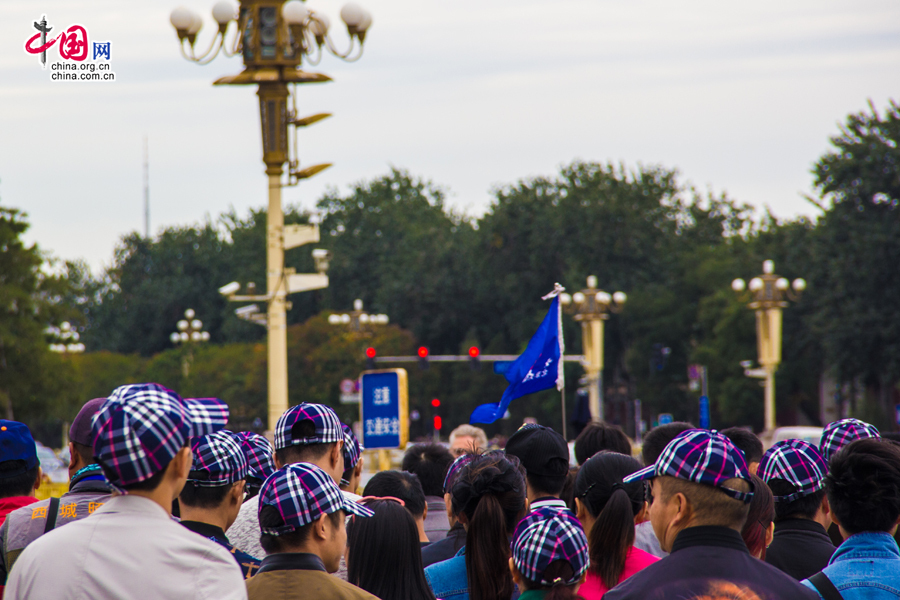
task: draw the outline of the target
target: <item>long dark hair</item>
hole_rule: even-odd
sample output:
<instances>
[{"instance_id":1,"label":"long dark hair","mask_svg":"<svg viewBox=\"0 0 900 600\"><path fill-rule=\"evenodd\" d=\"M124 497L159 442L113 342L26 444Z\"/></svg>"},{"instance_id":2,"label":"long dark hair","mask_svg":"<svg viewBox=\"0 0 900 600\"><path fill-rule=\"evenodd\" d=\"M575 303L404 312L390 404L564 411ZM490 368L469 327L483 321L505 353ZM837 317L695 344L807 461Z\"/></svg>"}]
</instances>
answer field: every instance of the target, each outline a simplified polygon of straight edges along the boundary
<instances>
[{"instance_id":1,"label":"long dark hair","mask_svg":"<svg viewBox=\"0 0 900 600\"><path fill-rule=\"evenodd\" d=\"M508 600L513 594L514 586L508 566L510 538L518 521L525 511L526 489L524 476L518 459L497 452L477 456L461 470L452 487L452 510L459 515L465 515L467 522L466 549L466 566L469 588L469 597L473 600Z\"/></svg>"},{"instance_id":2,"label":"long dark hair","mask_svg":"<svg viewBox=\"0 0 900 600\"><path fill-rule=\"evenodd\" d=\"M760 559L765 560L766 548L766 534L775 517L775 507L773 493L764 481L756 475L751 473L751 479L753 483L754 493L750 503L748 515L741 532L742 537L752 556L759 554Z\"/></svg>"},{"instance_id":3,"label":"long dark hair","mask_svg":"<svg viewBox=\"0 0 900 600\"><path fill-rule=\"evenodd\" d=\"M434 595L425 577L417 526L409 512L398 502L391 500L373 500L365 504L376 513L370 518L353 517L348 526L348 549L346 559L348 571L348 581L379 598L394 600L434 600Z\"/></svg>"},{"instance_id":4,"label":"long dark hair","mask_svg":"<svg viewBox=\"0 0 900 600\"><path fill-rule=\"evenodd\" d=\"M590 570L599 576L605 586L610 589L617 584L624 570L626 557L635 539L634 518L644 506L644 482L622 484L623 478L641 469L641 465L635 458L614 452L602 451L586 461L579 470L575 485L575 495L596 520L588 533L588 541L590 552Z\"/></svg>"}]
</instances>

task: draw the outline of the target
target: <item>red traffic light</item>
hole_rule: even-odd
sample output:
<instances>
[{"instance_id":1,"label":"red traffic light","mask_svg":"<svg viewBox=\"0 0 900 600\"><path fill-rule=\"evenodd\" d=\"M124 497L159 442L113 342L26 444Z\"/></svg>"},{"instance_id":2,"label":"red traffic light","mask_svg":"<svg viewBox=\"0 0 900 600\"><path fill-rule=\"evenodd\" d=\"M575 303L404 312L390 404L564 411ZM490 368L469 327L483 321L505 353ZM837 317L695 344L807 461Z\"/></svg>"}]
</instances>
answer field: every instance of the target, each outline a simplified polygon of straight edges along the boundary
<instances>
[{"instance_id":1,"label":"red traffic light","mask_svg":"<svg viewBox=\"0 0 900 600\"><path fill-rule=\"evenodd\" d=\"M366 357L371 359L376 357L377 353L376 349L372 347L368 347L365 352L366 356Z\"/></svg>"},{"instance_id":2,"label":"red traffic light","mask_svg":"<svg viewBox=\"0 0 900 600\"><path fill-rule=\"evenodd\" d=\"M423 346L418 348L417 353L420 358L427 358L429 354L429 352L428 348Z\"/></svg>"},{"instance_id":3,"label":"red traffic light","mask_svg":"<svg viewBox=\"0 0 900 600\"><path fill-rule=\"evenodd\" d=\"M469 348L468 353L471 358L478 358L480 354L480 350L478 347L474 346Z\"/></svg>"},{"instance_id":4,"label":"red traffic light","mask_svg":"<svg viewBox=\"0 0 900 600\"><path fill-rule=\"evenodd\" d=\"M441 401L437 398L433 398L431 402L431 405L436 408L440 406L441 405Z\"/></svg>"},{"instance_id":5,"label":"red traffic light","mask_svg":"<svg viewBox=\"0 0 900 600\"><path fill-rule=\"evenodd\" d=\"M440 416L434 416L433 423L434 429L439 431L442 427L442 420Z\"/></svg>"}]
</instances>

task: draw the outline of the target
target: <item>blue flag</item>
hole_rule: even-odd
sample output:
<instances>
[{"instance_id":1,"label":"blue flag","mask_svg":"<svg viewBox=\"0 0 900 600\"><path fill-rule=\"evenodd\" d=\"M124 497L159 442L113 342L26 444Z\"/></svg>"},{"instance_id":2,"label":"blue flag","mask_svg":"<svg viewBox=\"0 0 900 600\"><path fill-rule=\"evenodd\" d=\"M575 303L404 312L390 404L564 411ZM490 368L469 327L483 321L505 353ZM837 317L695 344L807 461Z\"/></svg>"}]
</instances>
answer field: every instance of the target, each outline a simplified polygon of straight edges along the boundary
<instances>
[{"instance_id":1,"label":"blue flag","mask_svg":"<svg viewBox=\"0 0 900 600\"><path fill-rule=\"evenodd\" d=\"M563 368L564 343L561 322L561 310L558 294L563 289L557 285L557 289L545 298L554 297L549 311L523 353L509 365L504 375L510 384L505 391L499 403L491 403L478 406L473 412L470 418L470 423L493 423L504 415L511 401L522 396L554 387L561 391L564 387Z\"/></svg>"}]
</instances>

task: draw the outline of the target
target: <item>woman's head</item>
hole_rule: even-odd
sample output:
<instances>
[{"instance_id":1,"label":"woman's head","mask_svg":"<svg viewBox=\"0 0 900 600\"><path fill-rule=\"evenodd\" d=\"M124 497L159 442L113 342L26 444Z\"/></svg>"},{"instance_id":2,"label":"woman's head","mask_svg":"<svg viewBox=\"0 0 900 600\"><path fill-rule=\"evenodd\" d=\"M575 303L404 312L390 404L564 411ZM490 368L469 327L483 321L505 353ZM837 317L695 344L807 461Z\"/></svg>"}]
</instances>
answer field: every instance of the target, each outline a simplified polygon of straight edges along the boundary
<instances>
[{"instance_id":1,"label":"woman's head","mask_svg":"<svg viewBox=\"0 0 900 600\"><path fill-rule=\"evenodd\" d=\"M375 514L370 518L352 518L347 528L347 548L346 558L348 573L348 581L378 597L402 600L424 598L434 598L424 574L418 530L412 516L400 502L392 499L367 499L365 503Z\"/></svg>"},{"instance_id":2,"label":"woman's head","mask_svg":"<svg viewBox=\"0 0 900 600\"><path fill-rule=\"evenodd\" d=\"M493 452L476 456L460 470L453 484L451 493L453 509L466 528L466 562L469 584L469 596L474 600L509 598L513 591L513 584L507 563L509 552L509 538L520 518L524 515L526 503L526 488L524 475L517 459L499 452Z\"/></svg>"},{"instance_id":3,"label":"woman's head","mask_svg":"<svg viewBox=\"0 0 900 600\"><path fill-rule=\"evenodd\" d=\"M641 469L641 464L634 458L618 453L603 451L588 459L580 468L575 483L575 497L579 515L587 522L593 521L589 529L588 537L590 549L591 570L599 576L606 587L611 588L617 584L624 569L626 556L634 541L634 519L643 512L646 507L644 482L623 483L623 478Z\"/></svg>"},{"instance_id":4,"label":"woman's head","mask_svg":"<svg viewBox=\"0 0 900 600\"><path fill-rule=\"evenodd\" d=\"M587 539L581 524L569 511L550 508L544 508L531 513L517 525L511 544L510 572L522 590L534 590L549 589L548 600L558 600L573 597L588 568L589 556Z\"/></svg>"},{"instance_id":5,"label":"woman's head","mask_svg":"<svg viewBox=\"0 0 900 600\"><path fill-rule=\"evenodd\" d=\"M750 476L753 483L754 493L749 505L749 512L741 534L752 556L765 560L766 546L771 542L773 532L773 523L775 516L775 506L773 493L763 480L751 472Z\"/></svg>"}]
</instances>

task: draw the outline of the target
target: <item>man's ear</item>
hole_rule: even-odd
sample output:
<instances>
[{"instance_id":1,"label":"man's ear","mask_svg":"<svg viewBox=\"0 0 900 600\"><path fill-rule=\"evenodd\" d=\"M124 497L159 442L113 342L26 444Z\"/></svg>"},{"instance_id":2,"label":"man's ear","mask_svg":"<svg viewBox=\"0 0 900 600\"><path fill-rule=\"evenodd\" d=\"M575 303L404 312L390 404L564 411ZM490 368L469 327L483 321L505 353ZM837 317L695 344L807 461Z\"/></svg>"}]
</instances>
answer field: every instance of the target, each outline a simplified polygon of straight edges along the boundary
<instances>
[{"instance_id":1,"label":"man's ear","mask_svg":"<svg viewBox=\"0 0 900 600\"><path fill-rule=\"evenodd\" d=\"M827 495L824 495L820 509L823 511L824 515L829 516L830 514L833 521L833 516L831 514L830 505Z\"/></svg>"},{"instance_id":2,"label":"man's ear","mask_svg":"<svg viewBox=\"0 0 900 600\"><path fill-rule=\"evenodd\" d=\"M340 442L335 443L332 449L331 454L331 463L333 467L343 473L344 469L343 460L343 455L342 451L343 441L338 441ZM340 469L337 468L340 466Z\"/></svg>"},{"instance_id":3,"label":"man's ear","mask_svg":"<svg viewBox=\"0 0 900 600\"><path fill-rule=\"evenodd\" d=\"M280 470L284 466L281 462L277 454L278 453L273 453L273 461L277 470Z\"/></svg>"},{"instance_id":4,"label":"man's ear","mask_svg":"<svg viewBox=\"0 0 900 600\"><path fill-rule=\"evenodd\" d=\"M33 490L37 490L40 486L42 482L43 476L43 472L41 467L40 466L38 467L37 476L33 486Z\"/></svg>"},{"instance_id":5,"label":"man's ear","mask_svg":"<svg viewBox=\"0 0 900 600\"><path fill-rule=\"evenodd\" d=\"M649 502L645 501L642 506L639 512L635 515L634 520L635 525L640 524L649 520L648 516L649 508Z\"/></svg>"},{"instance_id":6,"label":"man's ear","mask_svg":"<svg viewBox=\"0 0 900 600\"><path fill-rule=\"evenodd\" d=\"M231 494L231 503L234 504L241 505L243 502L246 483L244 480L237 482L232 486Z\"/></svg>"},{"instance_id":7,"label":"man's ear","mask_svg":"<svg viewBox=\"0 0 900 600\"><path fill-rule=\"evenodd\" d=\"M428 513L428 505L426 501L424 508L423 516L423 520L427 519Z\"/></svg>"},{"instance_id":8,"label":"man's ear","mask_svg":"<svg viewBox=\"0 0 900 600\"><path fill-rule=\"evenodd\" d=\"M68 467L69 470L74 470L78 459L78 455L75 449L74 444L70 441L68 444L68 448L70 456L70 459Z\"/></svg>"},{"instance_id":9,"label":"man's ear","mask_svg":"<svg viewBox=\"0 0 900 600\"><path fill-rule=\"evenodd\" d=\"M683 526L687 525L693 517L693 511L689 501L684 493L678 492L671 497L669 501L678 503L678 508L674 518L673 523Z\"/></svg>"},{"instance_id":10,"label":"man's ear","mask_svg":"<svg viewBox=\"0 0 900 600\"><path fill-rule=\"evenodd\" d=\"M360 455L356 466L353 473L355 477L361 477L363 470L364 461L364 457Z\"/></svg>"},{"instance_id":11,"label":"man's ear","mask_svg":"<svg viewBox=\"0 0 900 600\"><path fill-rule=\"evenodd\" d=\"M312 533L315 538L324 541L330 539L326 522L328 519L328 515L322 514L315 522Z\"/></svg>"},{"instance_id":12,"label":"man's ear","mask_svg":"<svg viewBox=\"0 0 900 600\"><path fill-rule=\"evenodd\" d=\"M191 469L193 457L191 447L182 447L178 452L171 463L174 469L173 475L177 478L187 479Z\"/></svg>"}]
</instances>

